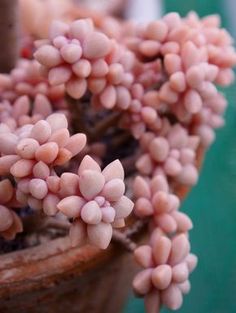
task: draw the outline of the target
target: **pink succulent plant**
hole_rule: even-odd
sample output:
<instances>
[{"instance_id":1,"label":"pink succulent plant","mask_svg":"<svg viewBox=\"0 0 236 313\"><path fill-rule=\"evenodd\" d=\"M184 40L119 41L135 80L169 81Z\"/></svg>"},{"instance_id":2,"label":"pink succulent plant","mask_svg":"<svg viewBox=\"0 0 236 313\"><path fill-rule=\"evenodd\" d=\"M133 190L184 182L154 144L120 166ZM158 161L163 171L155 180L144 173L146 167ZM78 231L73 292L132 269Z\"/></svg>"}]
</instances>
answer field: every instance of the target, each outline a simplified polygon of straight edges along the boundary
<instances>
[{"instance_id":1,"label":"pink succulent plant","mask_svg":"<svg viewBox=\"0 0 236 313\"><path fill-rule=\"evenodd\" d=\"M49 176L55 176L53 167L57 166L61 166L66 163L83 149L86 143L86 136L83 134L77 134L70 136L68 129L68 123L66 118L63 114L55 113L47 117L47 119L38 121L35 125L27 124L17 129L14 133L9 131L0 133L0 153L3 155L0 158L1 169L0 171L1 175L11 174L17 182L16 198L22 204L27 204L34 208L41 208L44 204L48 207L48 201L53 199L55 205L55 197L50 196L50 189L46 181Z\"/></svg>"},{"instance_id":2,"label":"pink succulent plant","mask_svg":"<svg viewBox=\"0 0 236 313\"><path fill-rule=\"evenodd\" d=\"M87 240L91 244L103 249L107 248L112 238L112 227L123 227L125 223L124 219L131 214L134 204L130 199L124 195L125 190L124 177L124 171L122 165L118 160L114 161L105 167L102 171L99 165L90 156L85 156L80 165L78 171L78 178L74 180L72 189L75 190L75 194L69 195L61 200L57 206L60 212L74 220L70 229L70 235L73 247L83 243Z\"/></svg>"},{"instance_id":3,"label":"pink succulent plant","mask_svg":"<svg viewBox=\"0 0 236 313\"><path fill-rule=\"evenodd\" d=\"M192 220L184 213L180 212L181 199L177 193L178 186L191 187L197 183L199 151L212 143L215 137L214 129L224 125L223 114L227 103L223 95L217 91L216 85L227 86L234 80L232 68L236 63L236 55L230 35L221 27L218 17L212 16L201 19L193 12L183 19L176 13L171 13L158 20L141 26L131 22L122 22L110 17L94 22L90 19L73 20L69 23L58 21L52 23L48 39L37 37L33 60L21 59L9 74L0 74L0 235L7 239L13 239L17 233L22 231L21 208L29 207L34 211L43 212L46 219L61 220L68 226L72 247L88 244L104 249L108 248L115 229L126 226L125 220L133 211L140 220L148 221L151 242L134 250L135 260L143 269L134 279L133 286L137 294L145 297L147 312L159 312L161 304L176 311L182 304L182 295L190 290L189 274L197 265L197 258L190 253L189 232L192 227ZM26 36L32 35L32 22L25 30ZM125 177L126 170L130 177Z\"/></svg>"},{"instance_id":4,"label":"pink succulent plant","mask_svg":"<svg viewBox=\"0 0 236 313\"><path fill-rule=\"evenodd\" d=\"M147 312L159 312L161 304L172 310L176 310L180 308L182 304L182 294L187 294L190 290L189 274L193 271L197 264L197 257L194 255L189 253L190 249L190 245L186 234L179 234L170 239L164 235L157 229L156 229L151 238L151 245L147 245L141 246L135 250L134 255L136 260L143 270L136 275L133 282L134 290L140 295L145 296L145 301Z\"/></svg>"},{"instance_id":5,"label":"pink succulent plant","mask_svg":"<svg viewBox=\"0 0 236 313\"><path fill-rule=\"evenodd\" d=\"M180 199L174 194L170 193L169 187L167 181L165 177L161 175L157 175L150 179L145 179L139 175L135 179L133 188L136 201L134 210L135 214L141 218L149 217L152 216L153 222L156 226L162 230L165 234L169 234L183 232L188 232L192 227L192 222L190 218L184 213L179 211L180 203Z\"/></svg>"},{"instance_id":6,"label":"pink succulent plant","mask_svg":"<svg viewBox=\"0 0 236 313\"><path fill-rule=\"evenodd\" d=\"M61 84L65 84L68 94L77 99L81 98L85 93L87 88L87 78L93 76L102 78L108 71L108 66L104 59L108 55L111 50L112 46L111 40L101 32L95 31L92 20L91 19L74 21L69 27L66 23L58 22L54 22L51 27L50 32L50 40L46 41L41 41L37 44L38 48L34 55L36 59L42 64L44 71L48 73L48 80L50 84L56 86Z\"/></svg>"},{"instance_id":7,"label":"pink succulent plant","mask_svg":"<svg viewBox=\"0 0 236 313\"><path fill-rule=\"evenodd\" d=\"M196 184L198 177L198 173L195 162L196 162L196 152L199 145L199 137L195 136L189 136L187 130L179 124L171 125L166 124L159 136L155 136L155 134L150 132L143 135L140 140L141 145L145 152L137 161L136 165L141 174L145 175L149 175L153 173L160 173L173 179L182 184L188 185L192 185Z\"/></svg>"},{"instance_id":8,"label":"pink succulent plant","mask_svg":"<svg viewBox=\"0 0 236 313\"><path fill-rule=\"evenodd\" d=\"M43 77L40 71L40 64L35 60L30 60L21 58L17 63L15 68L8 74L0 74L0 93L1 91L0 99L8 100L12 102L16 100L19 96L27 96L31 99L35 99L36 96L40 94L45 96L49 102L52 101L54 102L64 97L64 89L63 85L59 86L53 87L49 85L47 80Z\"/></svg>"},{"instance_id":9,"label":"pink succulent plant","mask_svg":"<svg viewBox=\"0 0 236 313\"><path fill-rule=\"evenodd\" d=\"M18 216L11 208L12 207L16 207L17 205L16 201L15 200L15 190L13 186L9 179L2 179L0 182L0 234L3 238L7 240L11 240L14 239L15 235L23 231L23 227L21 219Z\"/></svg>"}]
</instances>

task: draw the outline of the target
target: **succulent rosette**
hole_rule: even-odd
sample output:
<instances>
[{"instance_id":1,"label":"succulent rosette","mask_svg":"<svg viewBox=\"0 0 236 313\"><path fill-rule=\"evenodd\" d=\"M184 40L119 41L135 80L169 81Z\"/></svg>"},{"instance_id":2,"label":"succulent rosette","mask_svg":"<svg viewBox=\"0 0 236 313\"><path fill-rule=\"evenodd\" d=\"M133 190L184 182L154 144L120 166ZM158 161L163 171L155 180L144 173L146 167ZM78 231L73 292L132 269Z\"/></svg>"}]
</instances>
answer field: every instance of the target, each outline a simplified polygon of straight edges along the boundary
<instances>
[{"instance_id":1,"label":"succulent rosette","mask_svg":"<svg viewBox=\"0 0 236 313\"><path fill-rule=\"evenodd\" d=\"M124 219L131 214L134 204L130 199L124 195L125 190L124 177L124 171L121 163L117 160L107 165L102 171L99 165L90 156L85 156L80 165L78 171L78 179L75 181L74 190L78 193L64 198L57 204L58 210L70 218L74 218L70 231L70 235L73 245L77 245L87 241L90 243L103 249L107 248L112 238L112 227L123 227L125 223Z\"/></svg>"}]
</instances>

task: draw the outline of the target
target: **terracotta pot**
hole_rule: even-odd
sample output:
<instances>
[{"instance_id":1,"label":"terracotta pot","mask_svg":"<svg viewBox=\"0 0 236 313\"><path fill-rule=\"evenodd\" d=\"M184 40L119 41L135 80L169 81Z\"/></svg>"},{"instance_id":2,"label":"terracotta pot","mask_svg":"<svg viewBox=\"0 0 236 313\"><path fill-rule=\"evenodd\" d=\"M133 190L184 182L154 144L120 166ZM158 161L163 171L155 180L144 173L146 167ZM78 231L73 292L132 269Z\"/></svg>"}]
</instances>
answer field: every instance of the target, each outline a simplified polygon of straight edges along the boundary
<instances>
[{"instance_id":1,"label":"terracotta pot","mask_svg":"<svg viewBox=\"0 0 236 313\"><path fill-rule=\"evenodd\" d=\"M0 0L0 29L1 45L2 45L0 57L0 73L7 73L14 67L17 60L19 56L19 25L18 20L19 22L18 9L18 0Z\"/></svg>"},{"instance_id":2,"label":"terracotta pot","mask_svg":"<svg viewBox=\"0 0 236 313\"><path fill-rule=\"evenodd\" d=\"M7 254L0 256L0 312L9 313L28 313L33 312L44 313L63 313L67 312L74 313L120 313L129 293L133 276L137 269L132 260L132 254L129 253L118 244L112 243L108 249L104 251L88 246L81 248L71 248L68 238L60 238L36 247ZM182 199L188 193L189 189L184 187L178 187L177 193ZM203 155L203 151L199 151L198 156L198 167L200 167ZM141 233L141 237L146 236Z\"/></svg>"}]
</instances>

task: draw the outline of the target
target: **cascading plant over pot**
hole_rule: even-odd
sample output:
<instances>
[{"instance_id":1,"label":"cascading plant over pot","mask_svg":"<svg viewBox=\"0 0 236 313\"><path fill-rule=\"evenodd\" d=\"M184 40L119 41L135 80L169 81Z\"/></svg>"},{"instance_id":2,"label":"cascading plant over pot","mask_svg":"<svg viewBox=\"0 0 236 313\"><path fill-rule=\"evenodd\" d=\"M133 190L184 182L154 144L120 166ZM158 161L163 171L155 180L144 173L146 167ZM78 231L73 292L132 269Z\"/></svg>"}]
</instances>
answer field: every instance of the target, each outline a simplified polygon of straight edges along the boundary
<instances>
[{"instance_id":1,"label":"cascading plant over pot","mask_svg":"<svg viewBox=\"0 0 236 313\"><path fill-rule=\"evenodd\" d=\"M60 13L60 21L46 21L50 26L47 37L40 33L36 34L28 11L21 38L21 56L10 73L0 75L0 234L3 240L15 242L16 250L19 237L24 247L31 247L45 241L68 234L73 247L89 245L106 250L112 240L118 241L134 253L134 258L142 269L133 279L133 287L136 294L145 298L146 309L148 313L160 312L161 305L176 311L182 304L182 296L190 291L189 275L197 265L197 257L190 252L189 232L193 225L187 214L180 211L181 201L178 190L182 188L190 188L198 182L199 158L215 139L214 129L224 125L223 113L226 107L226 100L216 86L229 86L235 77L232 68L236 63L236 55L232 43L232 39L225 29L220 28L220 18L214 15L201 19L193 12L182 18L176 13L169 13L159 20L141 25L97 13L82 19L76 6L70 5L65 16ZM148 242L140 246L126 236L129 230L143 228L148 225ZM25 12L26 2L21 1L21 11ZM38 234L32 242L32 234ZM43 232L48 234L43 237L39 234Z\"/></svg>"}]
</instances>

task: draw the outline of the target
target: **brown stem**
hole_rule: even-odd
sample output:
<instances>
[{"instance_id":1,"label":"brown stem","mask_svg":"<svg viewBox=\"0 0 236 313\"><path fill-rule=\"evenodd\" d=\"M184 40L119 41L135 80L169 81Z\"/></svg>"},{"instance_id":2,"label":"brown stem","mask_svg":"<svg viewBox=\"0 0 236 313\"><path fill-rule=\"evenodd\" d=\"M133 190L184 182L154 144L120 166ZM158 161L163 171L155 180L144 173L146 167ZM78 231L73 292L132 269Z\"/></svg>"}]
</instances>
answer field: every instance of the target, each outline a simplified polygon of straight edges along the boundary
<instances>
[{"instance_id":1,"label":"brown stem","mask_svg":"<svg viewBox=\"0 0 236 313\"><path fill-rule=\"evenodd\" d=\"M123 166L126 176L128 176L133 173L137 170L135 165L138 157L138 155L136 154L129 156L120 160Z\"/></svg>"},{"instance_id":2,"label":"brown stem","mask_svg":"<svg viewBox=\"0 0 236 313\"><path fill-rule=\"evenodd\" d=\"M37 214L39 215L35 215L25 218L24 221L24 230L28 233L36 232L36 233L46 229L57 229L65 231L69 230L71 224L67 221L59 220L52 217L45 217L43 218L42 214ZM113 230L112 241L118 243L123 247L129 251L132 252L136 249L136 245L137 246L135 242L128 237L130 237L138 233L145 225L146 224L141 221L137 221L139 222L134 223L129 229L123 232L117 230Z\"/></svg>"},{"instance_id":3,"label":"brown stem","mask_svg":"<svg viewBox=\"0 0 236 313\"><path fill-rule=\"evenodd\" d=\"M123 133L122 133L117 136L113 137L112 143L111 146L112 149L116 149L125 143L129 140L133 138L131 134L129 132L125 132Z\"/></svg>"},{"instance_id":4,"label":"brown stem","mask_svg":"<svg viewBox=\"0 0 236 313\"><path fill-rule=\"evenodd\" d=\"M17 59L19 55L19 45L18 43L19 31L18 0L0 0L0 36L1 40L0 63L0 72L9 72L15 65Z\"/></svg>"},{"instance_id":5,"label":"brown stem","mask_svg":"<svg viewBox=\"0 0 236 313\"><path fill-rule=\"evenodd\" d=\"M113 230L112 240L115 242L119 243L121 245L129 251L132 252L136 249L136 243L129 238L126 234L116 230Z\"/></svg>"},{"instance_id":6,"label":"brown stem","mask_svg":"<svg viewBox=\"0 0 236 313\"><path fill-rule=\"evenodd\" d=\"M145 228L149 221L147 218L147 220L143 220L143 219L141 220L137 220L131 227L127 228L126 232L125 230L125 235L129 237L133 237L131 236L135 235L141 231Z\"/></svg>"},{"instance_id":7,"label":"brown stem","mask_svg":"<svg viewBox=\"0 0 236 313\"><path fill-rule=\"evenodd\" d=\"M110 114L106 117L104 117L102 121L96 124L92 133L92 137L93 141L95 141L101 138L106 132L108 128L113 127L116 125L120 118L120 113L116 112L112 114Z\"/></svg>"},{"instance_id":8,"label":"brown stem","mask_svg":"<svg viewBox=\"0 0 236 313\"><path fill-rule=\"evenodd\" d=\"M71 98L68 94L66 97L70 113L71 113L71 119L73 131L75 133L83 132L84 133L89 137L90 135L90 131L87 126L85 120L85 115L83 111L82 105L78 100Z\"/></svg>"},{"instance_id":9,"label":"brown stem","mask_svg":"<svg viewBox=\"0 0 236 313\"><path fill-rule=\"evenodd\" d=\"M115 112L115 113L109 115L103 118L101 122L97 123L96 123L94 127L89 127L86 123L86 113L81 102L72 98L68 95L67 96L67 101L70 113L71 113L71 122L73 130L75 133L82 132L86 134L89 142L94 142L101 138L106 132L109 128L117 124L117 123L120 118L120 113Z\"/></svg>"},{"instance_id":10,"label":"brown stem","mask_svg":"<svg viewBox=\"0 0 236 313\"><path fill-rule=\"evenodd\" d=\"M126 246L128 243L130 247L130 244L133 248L136 244L128 238L134 235L135 235L145 228L145 227L148 222L148 220L137 220L134 224L129 227L126 231L122 232L121 232L117 230L113 230L113 237L112 237L114 241L118 241L122 243L123 244L124 242ZM71 224L67 221L61 220L56 219L52 217L50 219L50 217L45 220L44 227L60 229L65 230L69 230Z\"/></svg>"},{"instance_id":11,"label":"brown stem","mask_svg":"<svg viewBox=\"0 0 236 313\"><path fill-rule=\"evenodd\" d=\"M64 221L53 218L48 218L48 219L45 224L45 227L50 228L52 228L64 230L68 231L70 227L71 224L67 221Z\"/></svg>"},{"instance_id":12,"label":"brown stem","mask_svg":"<svg viewBox=\"0 0 236 313\"><path fill-rule=\"evenodd\" d=\"M45 224L45 215L41 214L43 213L39 211L35 212L34 213L34 214L27 216L26 215L23 219L23 226L24 232L29 233L36 232L44 228Z\"/></svg>"}]
</instances>

